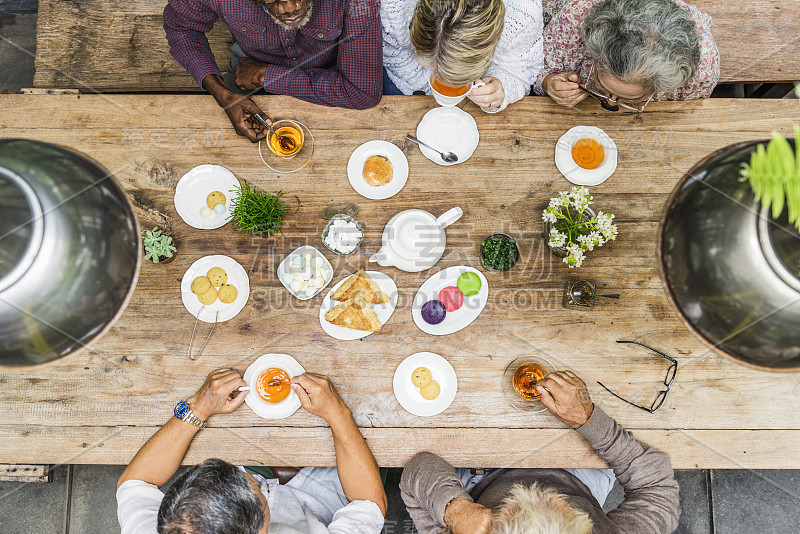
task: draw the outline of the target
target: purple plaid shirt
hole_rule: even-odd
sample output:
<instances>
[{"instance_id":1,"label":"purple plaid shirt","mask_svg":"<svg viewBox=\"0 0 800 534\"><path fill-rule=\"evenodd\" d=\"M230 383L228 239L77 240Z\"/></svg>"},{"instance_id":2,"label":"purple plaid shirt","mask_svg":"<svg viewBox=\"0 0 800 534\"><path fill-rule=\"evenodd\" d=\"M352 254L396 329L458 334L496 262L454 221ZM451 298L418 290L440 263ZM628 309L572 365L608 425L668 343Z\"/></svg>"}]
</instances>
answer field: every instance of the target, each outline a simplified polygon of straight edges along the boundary
<instances>
[{"instance_id":1,"label":"purple plaid shirt","mask_svg":"<svg viewBox=\"0 0 800 534\"><path fill-rule=\"evenodd\" d=\"M288 30L281 28L255 0L170 0L164 11L164 26L172 55L190 74L201 87L203 78L210 74L221 75L205 35L219 18L223 19L246 56L268 64L264 79L264 89L269 93L290 95L303 100L324 105L361 109L373 107L380 101L382 90L382 43L379 0L314 0L311 18L303 28ZM326 69L334 65L338 66L338 71Z\"/></svg>"}]
</instances>

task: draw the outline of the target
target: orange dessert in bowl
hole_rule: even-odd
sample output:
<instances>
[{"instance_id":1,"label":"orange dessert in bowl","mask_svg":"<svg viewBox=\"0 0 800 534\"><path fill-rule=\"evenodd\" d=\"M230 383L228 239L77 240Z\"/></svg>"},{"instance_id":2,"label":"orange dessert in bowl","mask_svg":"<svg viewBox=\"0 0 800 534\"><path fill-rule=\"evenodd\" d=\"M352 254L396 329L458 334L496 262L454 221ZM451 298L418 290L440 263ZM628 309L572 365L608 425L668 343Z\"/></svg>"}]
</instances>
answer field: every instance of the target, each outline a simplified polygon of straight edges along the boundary
<instances>
[{"instance_id":1,"label":"orange dessert in bowl","mask_svg":"<svg viewBox=\"0 0 800 534\"><path fill-rule=\"evenodd\" d=\"M262 400L272 403L278 403L286 399L291 392L291 386L289 385L290 377L285 370L278 368L268 368L262 372L255 380L255 392ZM276 384L279 380L280 384Z\"/></svg>"}]
</instances>

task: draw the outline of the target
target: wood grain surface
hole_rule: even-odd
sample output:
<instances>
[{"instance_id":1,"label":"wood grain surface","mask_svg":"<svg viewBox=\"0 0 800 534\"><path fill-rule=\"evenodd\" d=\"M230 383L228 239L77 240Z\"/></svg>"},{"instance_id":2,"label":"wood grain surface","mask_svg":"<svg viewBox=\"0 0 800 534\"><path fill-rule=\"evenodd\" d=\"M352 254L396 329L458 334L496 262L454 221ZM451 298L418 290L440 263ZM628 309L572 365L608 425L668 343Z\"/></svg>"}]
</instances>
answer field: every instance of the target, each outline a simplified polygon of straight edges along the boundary
<instances>
[{"instance_id":1,"label":"wood grain surface","mask_svg":"<svg viewBox=\"0 0 800 534\"><path fill-rule=\"evenodd\" d=\"M33 87L46 88L77 88L85 92L190 91L198 90L198 86L170 54L163 27L162 14L166 2L162 0L144 0L122 4L108 0L40 0L37 23L36 70ZM799 39L800 15L798 0L757 0L746 5L722 0L697 0L694 4L711 15L714 22L713 33L721 55L721 82L777 82L800 80L800 56L797 52ZM208 37L211 48L223 73L228 66L231 35L224 22L218 22Z\"/></svg>"},{"instance_id":2,"label":"wood grain surface","mask_svg":"<svg viewBox=\"0 0 800 534\"><path fill-rule=\"evenodd\" d=\"M550 415L518 413L504 398L499 384L504 367L519 355L539 354L585 378L594 402L632 432L668 451L677 467L800 467L799 375L755 371L712 354L683 326L668 302L656 269L655 238L665 199L681 176L708 153L739 141L766 139L773 128L787 135L800 110L798 101L713 100L653 104L641 115L607 113L590 101L568 111L543 99L527 98L500 114L484 114L470 102L464 107L478 122L481 141L470 161L451 167L436 166L404 139L434 104L430 97L386 97L376 109L358 112L320 107L285 97L260 97L256 101L272 118L296 118L311 128L316 144L312 163L296 175L277 175L262 164L255 145L235 135L225 115L210 96L100 95L1 95L2 137L23 137L67 145L88 154L107 168L131 195L141 226L171 226L179 249L176 260L166 265L143 264L137 289L126 312L106 336L82 352L40 368L0 372L0 463L126 463L151 433L169 417L175 402L194 393L210 369L229 366L242 372L262 353L290 353L308 370L330 375L367 436L382 465L400 465L418 449L432 449L459 465L589 466L601 463L579 437ZM328 337L319 326L318 310L323 294L303 303L288 294L274 274L280 261L299 245L314 244L332 261L335 281L367 265L367 258L378 250L384 224L398 211L417 207L438 215L457 204L465 215L447 230L447 248L441 262L425 273L407 273L380 267L395 280L400 292L399 306L381 332L349 343ZM541 212L553 194L570 186L554 166L553 155L557 137L576 124L600 126L617 142L620 163L612 178L592 190L596 208L615 213L620 234L616 241L591 253L580 270L571 270L548 252L541 239ZM216 163L264 189L299 199L299 208L285 219L283 235L268 239L247 237L228 225L208 232L191 228L178 217L173 202L175 184L192 166ZM422 281L442 268L461 264L479 268L478 241L495 230L513 234L522 248L522 260L508 274L487 273L491 294L485 310L469 328L443 338L424 334L413 323L409 304ZM323 465L332 463L330 435L323 421L301 410L285 420L263 420L245 406L230 416L215 416L193 445L187 463L212 454L245 463L269 463L284 457L289 464ZM191 361L186 354L194 319L182 306L179 287L183 273L198 257L225 253L241 263L250 276L251 298L239 316L217 327L201 357ZM450 360L458 376L458 394L448 410L431 418L414 417L399 406L392 392L393 371L406 356L427 349ZM402 192L386 201L370 201L356 194L346 179L346 161L355 147L374 138L396 143L408 157L411 176ZM359 251L349 258L334 257L321 245L322 209L342 201L356 203L367 234ZM663 407L653 416L620 402L597 385L598 380L641 404L653 401L666 368L663 362L642 350L615 344L618 339L638 339L679 359L676 381ZM565 281L581 277L595 280L603 291L622 294L619 301L604 300L589 312L562 309L561 297ZM201 324L198 335L204 337L210 327Z\"/></svg>"}]
</instances>

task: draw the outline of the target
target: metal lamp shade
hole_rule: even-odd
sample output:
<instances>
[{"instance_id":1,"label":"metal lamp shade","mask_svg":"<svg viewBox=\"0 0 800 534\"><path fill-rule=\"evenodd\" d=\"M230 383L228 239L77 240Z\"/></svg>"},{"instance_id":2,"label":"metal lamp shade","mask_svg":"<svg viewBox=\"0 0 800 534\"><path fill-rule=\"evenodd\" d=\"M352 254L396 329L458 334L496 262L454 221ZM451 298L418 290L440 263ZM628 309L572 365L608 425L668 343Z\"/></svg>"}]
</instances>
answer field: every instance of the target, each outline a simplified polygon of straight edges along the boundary
<instances>
[{"instance_id":1,"label":"metal lamp shade","mask_svg":"<svg viewBox=\"0 0 800 534\"><path fill-rule=\"evenodd\" d=\"M0 366L8 368L35 365L62 357L81 349L107 331L125 309L136 284L141 254L140 232L130 203L124 191L108 171L89 158L65 147L30 140L0 139Z\"/></svg>"},{"instance_id":2,"label":"metal lamp shade","mask_svg":"<svg viewBox=\"0 0 800 534\"><path fill-rule=\"evenodd\" d=\"M800 234L788 221L787 209L776 221L756 201L749 184L739 178L740 163L749 161L759 142L732 145L711 155L691 169L680 181L669 198L662 218L658 246L658 257L660 272L669 297L687 327L715 352L741 363L764 370L783 371L800 371Z\"/></svg>"}]
</instances>

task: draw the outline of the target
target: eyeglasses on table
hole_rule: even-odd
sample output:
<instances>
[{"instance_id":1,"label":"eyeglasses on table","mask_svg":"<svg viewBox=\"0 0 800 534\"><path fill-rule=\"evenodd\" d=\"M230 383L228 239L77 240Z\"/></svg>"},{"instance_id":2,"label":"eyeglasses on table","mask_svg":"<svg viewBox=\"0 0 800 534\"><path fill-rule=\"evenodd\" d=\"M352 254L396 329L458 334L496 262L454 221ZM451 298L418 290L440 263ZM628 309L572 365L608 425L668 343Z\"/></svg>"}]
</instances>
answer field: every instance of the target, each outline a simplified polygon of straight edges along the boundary
<instances>
[{"instance_id":1,"label":"eyeglasses on table","mask_svg":"<svg viewBox=\"0 0 800 534\"><path fill-rule=\"evenodd\" d=\"M634 341L617 340L617 343L628 343L638 345L646 348L656 353L670 361L671 365L667 370L664 382L666 389L659 391L658 395L649 408L639 405L628 400L615 393L599 381L597 383L603 387L607 391L619 399L633 406L652 414L656 412L662 405L669 391L677 373L678 361L662 352L645 344Z\"/></svg>"}]
</instances>

